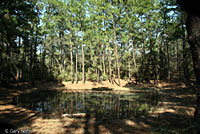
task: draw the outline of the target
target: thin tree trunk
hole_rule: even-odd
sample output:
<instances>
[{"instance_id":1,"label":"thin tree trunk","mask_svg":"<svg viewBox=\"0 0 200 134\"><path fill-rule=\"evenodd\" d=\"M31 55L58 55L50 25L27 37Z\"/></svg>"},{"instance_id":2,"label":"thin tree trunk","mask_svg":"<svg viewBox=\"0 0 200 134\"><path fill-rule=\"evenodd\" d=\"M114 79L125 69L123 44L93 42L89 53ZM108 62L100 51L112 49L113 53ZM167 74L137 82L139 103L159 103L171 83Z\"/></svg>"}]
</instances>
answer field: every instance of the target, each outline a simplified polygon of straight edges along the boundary
<instances>
[{"instance_id":1,"label":"thin tree trunk","mask_svg":"<svg viewBox=\"0 0 200 134\"><path fill-rule=\"evenodd\" d=\"M132 54L133 58L134 68L135 74L137 70L136 59L135 54L134 41L132 36Z\"/></svg>"},{"instance_id":2,"label":"thin tree trunk","mask_svg":"<svg viewBox=\"0 0 200 134\"><path fill-rule=\"evenodd\" d=\"M150 48L150 52L153 56L151 58L152 62L152 66L153 74L154 86L156 84L157 76L156 67L155 58L156 58L154 50L154 45L155 44L151 43L151 39L149 39ZM149 38L151 38L152 34L150 32Z\"/></svg>"},{"instance_id":3,"label":"thin tree trunk","mask_svg":"<svg viewBox=\"0 0 200 134\"><path fill-rule=\"evenodd\" d=\"M71 42L70 47L70 52L71 66L71 82L73 85L74 80L73 79L73 49L72 44L70 39L70 44Z\"/></svg>"},{"instance_id":4,"label":"thin tree trunk","mask_svg":"<svg viewBox=\"0 0 200 134\"><path fill-rule=\"evenodd\" d=\"M19 35L19 41L18 42L19 46L18 59L18 64L20 64L20 60L21 54L20 50L21 46L21 37ZM16 80L19 80L20 76L21 78L20 73L20 69L21 68L17 67L17 73Z\"/></svg>"},{"instance_id":5,"label":"thin tree trunk","mask_svg":"<svg viewBox=\"0 0 200 134\"><path fill-rule=\"evenodd\" d=\"M97 78L97 83L101 82L100 81L99 76L100 76L99 72L101 71L97 68L99 67L96 68Z\"/></svg>"},{"instance_id":6,"label":"thin tree trunk","mask_svg":"<svg viewBox=\"0 0 200 134\"><path fill-rule=\"evenodd\" d=\"M113 19L113 23L114 37L114 42L115 48L114 46L115 52L116 64L117 68L118 78L118 84L120 87L120 70L118 58L118 48L116 40L117 41L116 35L116 31L115 27L114 18Z\"/></svg>"},{"instance_id":7,"label":"thin tree trunk","mask_svg":"<svg viewBox=\"0 0 200 134\"><path fill-rule=\"evenodd\" d=\"M76 49L76 84L78 84L78 46Z\"/></svg>"},{"instance_id":8,"label":"thin tree trunk","mask_svg":"<svg viewBox=\"0 0 200 134\"><path fill-rule=\"evenodd\" d=\"M32 85L34 85L34 81L33 72L33 47L34 37L33 36L34 24L32 24L31 27L31 31L32 35L31 36L30 49L30 57L29 70L29 74L30 80Z\"/></svg>"},{"instance_id":9,"label":"thin tree trunk","mask_svg":"<svg viewBox=\"0 0 200 134\"><path fill-rule=\"evenodd\" d=\"M64 67L63 63L64 65L63 58L64 60L63 55L64 55L63 52L62 37L62 35L60 31L58 41L59 43L61 55L61 59L59 63L60 65L59 64L60 72L61 73Z\"/></svg>"},{"instance_id":10,"label":"thin tree trunk","mask_svg":"<svg viewBox=\"0 0 200 134\"><path fill-rule=\"evenodd\" d=\"M167 57L167 78L171 79L170 78L170 65L169 52L169 46L168 41L166 36L165 35L165 39L164 43L166 47L167 51L166 49ZM163 17L164 21L163 19L164 23L164 28L166 29L167 28L166 20L167 22L166 18L167 19L166 15L167 15L166 11L164 11L164 19ZM165 31L164 29L164 33L167 34L166 30ZM163 73L165 74L166 72ZM163 70L165 71L165 69Z\"/></svg>"},{"instance_id":11,"label":"thin tree trunk","mask_svg":"<svg viewBox=\"0 0 200 134\"><path fill-rule=\"evenodd\" d=\"M186 83L189 82L188 66L187 57L186 47L185 34L185 30L183 24L183 18L181 23L182 31L182 41L183 55L183 65L184 75L184 79Z\"/></svg>"},{"instance_id":12,"label":"thin tree trunk","mask_svg":"<svg viewBox=\"0 0 200 134\"><path fill-rule=\"evenodd\" d=\"M33 67L37 66L36 65L36 61L37 51L37 46L38 32L38 25L36 23L36 35L34 45L34 52L33 63Z\"/></svg>"},{"instance_id":13,"label":"thin tree trunk","mask_svg":"<svg viewBox=\"0 0 200 134\"><path fill-rule=\"evenodd\" d=\"M51 45L51 49L52 47L51 52L51 60L50 69L50 73L52 73L54 65L54 61L55 63L54 58L54 53L55 51L52 44Z\"/></svg>"},{"instance_id":14,"label":"thin tree trunk","mask_svg":"<svg viewBox=\"0 0 200 134\"><path fill-rule=\"evenodd\" d=\"M144 60L145 56L144 58L145 54L145 48L146 40L146 36L145 36L143 28L142 27L142 31L141 29L144 40L143 41L141 53L142 54L141 58L142 56L141 61L141 71L143 81L146 76L145 72L144 69L145 71L144 66Z\"/></svg>"},{"instance_id":15,"label":"thin tree trunk","mask_svg":"<svg viewBox=\"0 0 200 134\"><path fill-rule=\"evenodd\" d=\"M171 79L170 65L170 58L169 49L169 45L168 41L166 41L167 55L167 66L168 70L167 68L168 78Z\"/></svg>"},{"instance_id":16,"label":"thin tree trunk","mask_svg":"<svg viewBox=\"0 0 200 134\"><path fill-rule=\"evenodd\" d=\"M42 78L44 83L46 73L45 75L45 64L46 50L46 34L45 37L45 42L43 48L44 46L43 50L44 48L42 56L42 62L43 66L42 69L43 73Z\"/></svg>"},{"instance_id":17,"label":"thin tree trunk","mask_svg":"<svg viewBox=\"0 0 200 134\"><path fill-rule=\"evenodd\" d=\"M98 72L98 77L99 81L98 82L102 81L101 80L102 69L103 69L102 63L101 52L99 52L101 51L97 52L98 54L99 66L99 68L97 64ZM100 47L99 49L101 49ZM99 41L98 40L98 42L99 42Z\"/></svg>"},{"instance_id":18,"label":"thin tree trunk","mask_svg":"<svg viewBox=\"0 0 200 134\"><path fill-rule=\"evenodd\" d=\"M37 67L36 66L37 50L38 40L38 24L39 26L38 22L35 22L36 30L35 40L34 45L34 51L33 64L33 68ZM39 15L39 11L38 10L39 10L37 6L37 15L38 17Z\"/></svg>"},{"instance_id":19,"label":"thin tree trunk","mask_svg":"<svg viewBox=\"0 0 200 134\"><path fill-rule=\"evenodd\" d=\"M25 35L26 36L22 36L23 42L24 44L23 55L22 59L23 57L23 62L26 63L27 62L26 59L27 45L27 36ZM25 74L26 70L24 66L22 68L22 77L23 81L25 78Z\"/></svg>"},{"instance_id":20,"label":"thin tree trunk","mask_svg":"<svg viewBox=\"0 0 200 134\"><path fill-rule=\"evenodd\" d=\"M110 49L108 49L108 57L109 71L109 81L113 84L112 78L112 74L111 63L111 58Z\"/></svg>"},{"instance_id":21,"label":"thin tree trunk","mask_svg":"<svg viewBox=\"0 0 200 134\"><path fill-rule=\"evenodd\" d=\"M104 51L103 47L104 48L102 43L102 52L103 50L102 54L102 58L103 68L103 73L105 77L106 72L105 65L105 57L104 53L105 55Z\"/></svg>"},{"instance_id":22,"label":"thin tree trunk","mask_svg":"<svg viewBox=\"0 0 200 134\"><path fill-rule=\"evenodd\" d=\"M83 40L83 35L82 38L82 47L81 45L82 53L82 83L85 84L85 73L84 70L85 72L84 65L85 67L84 62L84 53Z\"/></svg>"},{"instance_id":23,"label":"thin tree trunk","mask_svg":"<svg viewBox=\"0 0 200 134\"><path fill-rule=\"evenodd\" d=\"M176 55L177 67L179 79L181 81L182 78L181 77L180 62L180 56L179 51L178 42L176 40Z\"/></svg>"},{"instance_id":24,"label":"thin tree trunk","mask_svg":"<svg viewBox=\"0 0 200 134\"><path fill-rule=\"evenodd\" d=\"M145 56L144 58L145 54L145 48L144 47L146 43L145 38L142 45L142 54L141 58L142 56L141 61L141 68L142 78L144 81L144 75L146 78L145 74L146 76L144 69L145 71L144 66L144 60Z\"/></svg>"},{"instance_id":25,"label":"thin tree trunk","mask_svg":"<svg viewBox=\"0 0 200 134\"><path fill-rule=\"evenodd\" d=\"M131 71L130 60L131 62L130 57L130 46L128 41L128 54L129 52L128 61L128 69L129 67L128 71L129 81L131 78Z\"/></svg>"}]
</instances>

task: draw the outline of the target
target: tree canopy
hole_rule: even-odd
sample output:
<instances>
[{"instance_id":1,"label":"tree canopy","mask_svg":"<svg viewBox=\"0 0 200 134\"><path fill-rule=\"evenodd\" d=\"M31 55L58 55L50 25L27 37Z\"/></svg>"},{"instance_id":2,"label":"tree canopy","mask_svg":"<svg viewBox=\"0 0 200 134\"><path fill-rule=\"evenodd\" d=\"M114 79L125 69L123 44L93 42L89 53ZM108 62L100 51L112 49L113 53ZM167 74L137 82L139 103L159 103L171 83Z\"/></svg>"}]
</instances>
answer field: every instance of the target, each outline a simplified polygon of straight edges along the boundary
<instances>
[{"instance_id":1,"label":"tree canopy","mask_svg":"<svg viewBox=\"0 0 200 134\"><path fill-rule=\"evenodd\" d=\"M174 0L151 0L147 1L141 0L84 0L11 0L3 0L0 5L0 12L1 16L0 25L1 25L0 32L1 41L0 46L1 53L0 54L0 82L5 83L11 80L20 80L31 81L34 85L34 80L40 80L45 81L52 80L77 82L82 79L83 84L86 80L95 81L109 80L120 85L120 79L125 79L129 80L135 77L139 81L147 81L154 80L154 84L157 80L174 79L186 82L193 79L194 75L191 63L192 61L189 46L186 40L187 36L182 13Z\"/></svg>"}]
</instances>

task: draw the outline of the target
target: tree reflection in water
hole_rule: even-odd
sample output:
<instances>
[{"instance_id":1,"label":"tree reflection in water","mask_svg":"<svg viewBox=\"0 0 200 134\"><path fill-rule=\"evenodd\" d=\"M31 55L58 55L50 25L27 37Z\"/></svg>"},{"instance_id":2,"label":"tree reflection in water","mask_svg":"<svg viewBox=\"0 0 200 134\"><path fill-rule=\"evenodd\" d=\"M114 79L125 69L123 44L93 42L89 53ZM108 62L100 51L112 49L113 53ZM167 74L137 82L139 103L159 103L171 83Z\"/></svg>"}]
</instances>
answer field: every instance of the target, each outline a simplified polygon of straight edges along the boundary
<instances>
[{"instance_id":1,"label":"tree reflection in water","mask_svg":"<svg viewBox=\"0 0 200 134\"><path fill-rule=\"evenodd\" d=\"M60 117L64 114L68 114L71 115L81 113L85 113L91 117L95 117L98 119L124 118L130 118L143 115L145 114L153 108L157 106L159 100L154 98L152 99L153 93L150 97L151 94L143 93L138 93L124 92L120 93L110 92L102 92L95 91L91 92L73 92L59 93L56 95L52 95L44 92L44 94L46 96L44 101L43 97L30 97L30 95L24 95L14 98L12 104L23 107L43 113L43 118L56 118Z\"/></svg>"}]
</instances>

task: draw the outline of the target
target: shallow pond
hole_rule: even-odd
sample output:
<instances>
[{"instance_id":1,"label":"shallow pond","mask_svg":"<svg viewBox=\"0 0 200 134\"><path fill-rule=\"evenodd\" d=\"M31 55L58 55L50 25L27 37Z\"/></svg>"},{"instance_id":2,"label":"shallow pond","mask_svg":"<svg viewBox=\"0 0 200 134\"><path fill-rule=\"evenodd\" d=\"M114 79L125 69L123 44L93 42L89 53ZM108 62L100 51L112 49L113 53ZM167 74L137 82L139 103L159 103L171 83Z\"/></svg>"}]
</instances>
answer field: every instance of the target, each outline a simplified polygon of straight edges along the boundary
<instances>
[{"instance_id":1,"label":"shallow pond","mask_svg":"<svg viewBox=\"0 0 200 134\"><path fill-rule=\"evenodd\" d=\"M86 114L86 117L94 117L98 119L107 118L130 118L143 115L145 114L158 104L159 100L154 98L152 94L146 93L142 93L120 92L100 92L96 91L88 92L77 92L53 93L46 91L47 92L37 93L24 94L13 98L12 104L36 111L41 112L44 118L58 118L63 116L61 115L71 115L71 117L76 114L82 113Z\"/></svg>"}]
</instances>

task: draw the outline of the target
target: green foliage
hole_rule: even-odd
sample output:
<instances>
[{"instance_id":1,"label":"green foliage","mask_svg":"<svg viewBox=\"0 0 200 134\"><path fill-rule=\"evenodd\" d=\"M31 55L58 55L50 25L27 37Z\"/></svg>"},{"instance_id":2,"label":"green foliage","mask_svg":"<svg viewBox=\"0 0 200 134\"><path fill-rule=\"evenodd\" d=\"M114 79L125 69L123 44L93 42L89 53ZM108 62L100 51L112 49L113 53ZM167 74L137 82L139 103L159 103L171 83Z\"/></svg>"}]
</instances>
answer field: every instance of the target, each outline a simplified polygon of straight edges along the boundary
<instances>
[{"instance_id":1,"label":"green foliage","mask_svg":"<svg viewBox=\"0 0 200 134\"><path fill-rule=\"evenodd\" d=\"M107 80L108 80L108 75L104 74L103 73L102 77L104 81Z\"/></svg>"},{"instance_id":2,"label":"green foliage","mask_svg":"<svg viewBox=\"0 0 200 134\"><path fill-rule=\"evenodd\" d=\"M90 80L93 81L97 81L97 74L93 73L92 75L91 73Z\"/></svg>"},{"instance_id":3,"label":"green foliage","mask_svg":"<svg viewBox=\"0 0 200 134\"><path fill-rule=\"evenodd\" d=\"M61 74L57 76L57 80L60 81L70 81L71 79L69 75L67 74L69 73L63 72Z\"/></svg>"},{"instance_id":4,"label":"green foliage","mask_svg":"<svg viewBox=\"0 0 200 134\"><path fill-rule=\"evenodd\" d=\"M183 72L183 53L187 53L188 63L191 63L191 55L188 50L189 46L187 42L183 52L182 44L183 34L186 30L181 27L182 19L179 11L173 1L146 1L140 0L134 1L118 2L98 0L71 0L67 1L47 0L38 0L30 1L26 0L22 2L18 0L13 1L3 0L0 6L0 14L2 18L0 22L1 51L0 56L1 63L0 68L2 70L0 75L1 80L10 80L17 76L17 70L22 71L22 79L27 80L31 80L31 71L35 76L32 77L37 80L41 80L52 79L49 77L54 77L60 80L64 80L68 81L74 79L76 71L77 66L78 79L81 80L83 63L84 62L84 71L88 80L97 81L97 76L104 80L108 80L109 72L112 71L112 75L117 75L117 64L120 71L121 78L127 78L137 74L138 80L145 81L160 79L175 78L178 71L181 73ZM188 72L193 74L192 64L188 64ZM73 74L71 76L71 66ZM76 62L76 53L78 57ZM96 73L98 68L99 74ZM83 44L83 52L81 48ZM115 47L119 48L116 51ZM84 60L82 58L83 53Z\"/></svg>"},{"instance_id":5,"label":"green foliage","mask_svg":"<svg viewBox=\"0 0 200 134\"><path fill-rule=\"evenodd\" d=\"M150 111L151 108L150 105L145 103L146 104L142 104L139 109L139 111L143 113L148 113L146 112Z\"/></svg>"}]
</instances>

